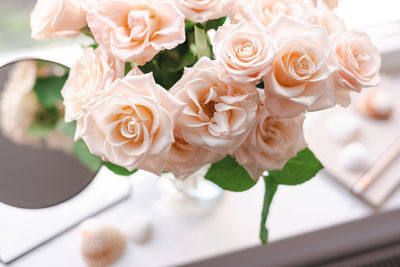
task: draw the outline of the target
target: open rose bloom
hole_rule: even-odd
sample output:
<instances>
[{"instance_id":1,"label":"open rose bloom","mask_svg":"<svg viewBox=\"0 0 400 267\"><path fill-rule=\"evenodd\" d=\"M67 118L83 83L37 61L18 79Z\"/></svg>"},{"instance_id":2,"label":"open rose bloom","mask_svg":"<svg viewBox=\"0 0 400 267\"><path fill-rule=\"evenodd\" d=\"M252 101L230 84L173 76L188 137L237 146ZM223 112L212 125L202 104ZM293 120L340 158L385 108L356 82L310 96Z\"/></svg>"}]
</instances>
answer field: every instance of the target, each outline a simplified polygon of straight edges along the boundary
<instances>
[{"instance_id":1,"label":"open rose bloom","mask_svg":"<svg viewBox=\"0 0 400 267\"><path fill-rule=\"evenodd\" d=\"M295 157L297 161L317 160L307 148L303 134L303 123L307 112L317 112L337 105L348 106L351 101L350 94L360 92L365 87L376 86L379 81L380 54L365 33L347 30L344 22L334 13L339 1L331 0L82 0L39 0L32 15L32 35L38 39L76 36L81 30L92 37L93 46L85 49L82 57L70 71L68 79L62 91L65 108L65 121L77 121L75 137L84 141L91 153L100 157L109 168L122 167L130 171L141 169L159 175L164 171L172 172L177 179L184 179L206 165L211 164L210 172L205 176L214 182L228 179L218 185L240 191L238 185L255 183L267 171L284 171L291 166L290 160ZM243 180L230 180L224 176L236 176L240 173ZM312 158L302 159L304 153L311 153Z\"/></svg>"},{"instance_id":2,"label":"open rose bloom","mask_svg":"<svg viewBox=\"0 0 400 267\"><path fill-rule=\"evenodd\" d=\"M215 163L230 155L256 180L266 171L282 169L288 160L305 148L302 125L306 112L318 111L338 105L349 105L351 92L360 92L363 87L375 86L379 81L380 55L365 33L347 31L343 21L333 13L338 1L286 0L206 0L202 1L182 0L82 0L39 0L32 15L33 36L39 39L61 36L76 36L82 28L90 29L98 48L86 48L83 56L72 69L62 92L64 99L66 122L77 121L75 139L83 139L91 152L108 161L132 171L137 168L159 174L163 171L170 171L182 180L206 164ZM205 34L211 19L216 31L212 39ZM211 59L198 57L200 52L208 54Z\"/></svg>"}]
</instances>

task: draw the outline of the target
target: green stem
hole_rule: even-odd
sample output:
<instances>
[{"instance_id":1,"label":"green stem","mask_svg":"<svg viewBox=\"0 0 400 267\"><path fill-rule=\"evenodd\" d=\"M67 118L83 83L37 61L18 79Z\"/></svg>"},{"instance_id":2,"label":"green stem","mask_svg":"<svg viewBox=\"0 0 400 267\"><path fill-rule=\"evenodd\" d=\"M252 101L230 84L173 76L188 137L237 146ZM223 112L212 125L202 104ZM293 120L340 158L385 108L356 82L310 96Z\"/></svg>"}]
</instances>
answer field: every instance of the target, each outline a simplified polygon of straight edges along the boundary
<instances>
[{"instance_id":1,"label":"green stem","mask_svg":"<svg viewBox=\"0 0 400 267\"><path fill-rule=\"evenodd\" d=\"M198 23L199 24L195 24L194 29L195 40L196 48L196 53L199 60L202 57L207 57L211 58L211 54L212 55L210 50L208 36L206 31L202 25Z\"/></svg>"},{"instance_id":2,"label":"green stem","mask_svg":"<svg viewBox=\"0 0 400 267\"><path fill-rule=\"evenodd\" d=\"M270 179L270 177L266 176L265 178L264 176L265 188L265 192L263 204L263 205L260 228L260 238L262 243L264 244L268 244L268 240L269 236L268 230L266 226L266 223L272 201L278 187L278 184L277 184Z\"/></svg>"},{"instance_id":3,"label":"green stem","mask_svg":"<svg viewBox=\"0 0 400 267\"><path fill-rule=\"evenodd\" d=\"M81 29L81 33L85 35L86 36L90 37L91 38L95 41L94 35L92 33L89 27L87 26Z\"/></svg>"}]
</instances>

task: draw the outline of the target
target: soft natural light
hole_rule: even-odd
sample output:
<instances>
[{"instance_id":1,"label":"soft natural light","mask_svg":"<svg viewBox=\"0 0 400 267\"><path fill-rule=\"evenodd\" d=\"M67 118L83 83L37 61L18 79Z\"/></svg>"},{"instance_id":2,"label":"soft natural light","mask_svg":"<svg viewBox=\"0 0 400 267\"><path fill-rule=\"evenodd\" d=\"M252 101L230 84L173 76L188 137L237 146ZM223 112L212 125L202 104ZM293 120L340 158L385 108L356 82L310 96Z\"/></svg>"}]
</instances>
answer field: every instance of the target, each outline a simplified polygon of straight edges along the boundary
<instances>
[{"instance_id":1,"label":"soft natural light","mask_svg":"<svg viewBox=\"0 0 400 267\"><path fill-rule=\"evenodd\" d=\"M400 0L341 0L339 2L339 6L337 10L337 14L346 21L349 28L356 29L363 28L371 26L379 25L391 23L400 23L400 5ZM399 25L400 30L400 24Z\"/></svg>"}]
</instances>

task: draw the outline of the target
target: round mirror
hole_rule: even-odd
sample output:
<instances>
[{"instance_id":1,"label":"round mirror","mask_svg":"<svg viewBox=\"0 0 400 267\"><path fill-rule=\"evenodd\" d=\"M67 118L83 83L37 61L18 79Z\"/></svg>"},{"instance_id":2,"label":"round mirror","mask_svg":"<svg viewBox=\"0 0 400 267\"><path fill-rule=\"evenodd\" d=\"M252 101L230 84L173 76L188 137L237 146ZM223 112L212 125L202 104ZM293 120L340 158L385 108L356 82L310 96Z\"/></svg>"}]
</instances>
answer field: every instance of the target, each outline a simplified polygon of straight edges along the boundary
<instances>
[{"instance_id":1,"label":"round mirror","mask_svg":"<svg viewBox=\"0 0 400 267\"><path fill-rule=\"evenodd\" d=\"M83 190L92 181L101 165L101 160L90 154L86 146L82 140L74 141L75 124L64 122L64 112L62 101L61 90L68 76L68 68L51 62L35 60L23 60L0 68L0 201L11 206L33 209L49 207L63 202L71 198Z\"/></svg>"}]
</instances>

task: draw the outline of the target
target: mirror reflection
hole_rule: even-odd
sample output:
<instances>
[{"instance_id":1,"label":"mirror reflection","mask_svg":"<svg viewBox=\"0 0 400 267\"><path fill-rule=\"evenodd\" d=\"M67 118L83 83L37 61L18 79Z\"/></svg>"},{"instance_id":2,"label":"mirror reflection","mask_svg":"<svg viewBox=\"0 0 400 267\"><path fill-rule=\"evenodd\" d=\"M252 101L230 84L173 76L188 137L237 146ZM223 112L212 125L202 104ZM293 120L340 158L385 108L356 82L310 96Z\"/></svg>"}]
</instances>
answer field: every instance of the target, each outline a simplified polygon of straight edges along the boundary
<instances>
[{"instance_id":1,"label":"mirror reflection","mask_svg":"<svg viewBox=\"0 0 400 267\"><path fill-rule=\"evenodd\" d=\"M51 62L35 60L24 60L7 66L0 69L0 167L2 171L0 175L0 201L6 204L22 208L42 208L56 205L69 199L81 191L91 182L101 165L101 159L90 154L86 146L82 140L74 140L75 124L64 122L64 110L62 100L61 90L68 76L68 68Z\"/></svg>"}]
</instances>

